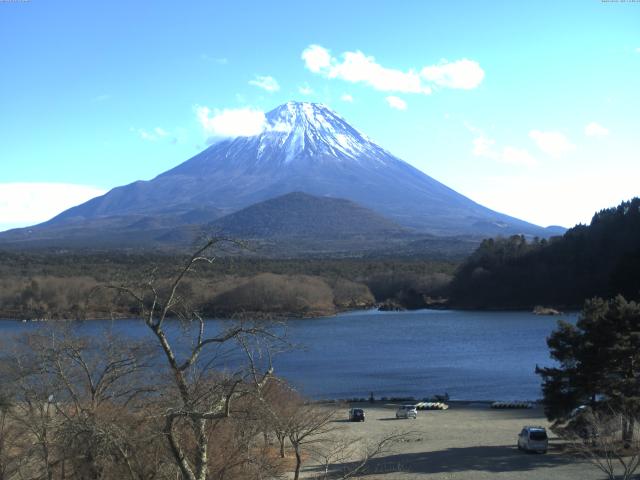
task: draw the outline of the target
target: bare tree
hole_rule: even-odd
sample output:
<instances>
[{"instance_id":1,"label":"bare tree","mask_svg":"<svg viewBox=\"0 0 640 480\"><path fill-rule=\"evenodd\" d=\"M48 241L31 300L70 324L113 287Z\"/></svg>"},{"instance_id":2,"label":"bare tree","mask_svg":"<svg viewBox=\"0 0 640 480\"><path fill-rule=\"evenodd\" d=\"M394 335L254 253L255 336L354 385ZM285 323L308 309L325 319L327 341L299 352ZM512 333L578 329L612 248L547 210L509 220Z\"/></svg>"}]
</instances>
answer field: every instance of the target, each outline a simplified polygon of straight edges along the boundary
<instances>
[{"instance_id":1,"label":"bare tree","mask_svg":"<svg viewBox=\"0 0 640 480\"><path fill-rule=\"evenodd\" d=\"M303 406L303 401L299 394L294 390L283 380L274 377L264 386L261 405L262 419L265 425L264 428L266 437L271 433L275 436L278 443L279 454L281 458L285 458L286 454L285 449L286 443L289 437L290 430L293 425L292 419L294 419L298 410Z\"/></svg>"},{"instance_id":2,"label":"bare tree","mask_svg":"<svg viewBox=\"0 0 640 480\"><path fill-rule=\"evenodd\" d=\"M59 389L53 377L37 356L38 349L32 349L33 336L26 336L16 348L14 355L5 357L2 363L2 384L13 398L13 407L10 411L11 422L19 427L23 435L24 443L13 446L20 452L22 459L20 467L20 478L53 480L55 469L62 457L60 446L56 441L55 434L59 424L59 420L56 415L53 400Z\"/></svg>"},{"instance_id":3,"label":"bare tree","mask_svg":"<svg viewBox=\"0 0 640 480\"><path fill-rule=\"evenodd\" d=\"M269 445L262 442L265 424L262 420L263 414L256 399L249 397L236 399L233 417L218 420L210 429L211 435L216 438L210 444L209 476L213 479L274 479L280 477L285 470L286 464Z\"/></svg>"},{"instance_id":4,"label":"bare tree","mask_svg":"<svg viewBox=\"0 0 640 480\"><path fill-rule=\"evenodd\" d=\"M584 458L606 475L609 480L629 480L633 478L640 465L640 442L637 418L629 413L610 410L596 411L589 409L580 414L580 418L575 422L580 424L578 428L569 428L560 433L567 442L569 451ZM621 440L620 432L625 432L629 435L626 440ZM628 432L630 424L636 432Z\"/></svg>"},{"instance_id":5,"label":"bare tree","mask_svg":"<svg viewBox=\"0 0 640 480\"><path fill-rule=\"evenodd\" d=\"M289 420L288 431L288 437L295 453L296 462L294 473L294 480L298 480L302 464L303 456L303 452L324 443L331 441L329 433L336 431L336 427L333 422L337 416L338 412L336 408L310 404L301 404L292 414Z\"/></svg>"},{"instance_id":6,"label":"bare tree","mask_svg":"<svg viewBox=\"0 0 640 480\"><path fill-rule=\"evenodd\" d=\"M318 480L345 480L366 473L369 463L374 459L392 452L395 445L401 442L410 441L415 435L412 431L395 431L377 440L367 439L334 439L330 442L321 443L310 452L322 469L322 473L318 476ZM340 470L336 470L336 466L343 466Z\"/></svg>"},{"instance_id":7,"label":"bare tree","mask_svg":"<svg viewBox=\"0 0 640 480\"><path fill-rule=\"evenodd\" d=\"M305 454L311 455L324 470L324 478L335 477L335 472L331 470L338 464L351 463L349 468L341 472L339 478L347 478L363 472L369 460L386 452L391 445L409 435L409 433L393 433L377 442L365 441L359 439L343 440L337 435L341 428L335 424L335 419L338 414L338 405L309 404L303 397L283 381L273 378L265 387L263 399L263 420L267 425L265 430L272 432L277 439L281 458L285 458L285 446L288 441L294 451L296 461L294 473L295 478L299 477Z\"/></svg>"},{"instance_id":8,"label":"bare tree","mask_svg":"<svg viewBox=\"0 0 640 480\"><path fill-rule=\"evenodd\" d=\"M69 332L55 329L48 333L37 332L22 339L12 362L3 362L3 383L11 388L16 399L11 415L12 424L21 426L24 433L24 445L17 449L24 458L22 476L28 478L79 478L83 479L126 478L133 480L150 478L148 464L142 457L154 444L152 432L147 432L147 438L141 439L142 425L149 424L148 420L141 412L141 404L150 407L144 396L154 391L153 385L149 380L148 347L130 340L126 341L108 335L100 338L79 337Z\"/></svg>"},{"instance_id":9,"label":"bare tree","mask_svg":"<svg viewBox=\"0 0 640 480\"><path fill-rule=\"evenodd\" d=\"M208 332L206 322L189 304L180 293L181 282L199 265L212 263L215 259L208 254L211 248L220 244L224 240L214 239L195 252L163 289L153 273L141 285L115 285L109 286L133 298L137 303L141 317L159 344L173 389L165 395L165 405L163 434L168 443L171 454L184 480L207 480L209 468L209 451L212 440L211 429L218 421L233 416L234 401L244 396L258 394L272 373L270 362L259 374L254 359L250 359L250 368L227 373L216 371L213 367L218 355L232 355L234 351L248 352L247 346L253 338L269 338L269 334L260 326L239 322L222 331ZM182 321L189 342L177 340L167 328L168 318L174 316ZM236 348L224 349L236 341Z\"/></svg>"},{"instance_id":10,"label":"bare tree","mask_svg":"<svg viewBox=\"0 0 640 480\"><path fill-rule=\"evenodd\" d=\"M13 477L19 469L21 456L21 450L18 446L23 435L23 433L16 423L11 420L12 401L3 391L0 395L0 480L8 480Z\"/></svg>"}]
</instances>

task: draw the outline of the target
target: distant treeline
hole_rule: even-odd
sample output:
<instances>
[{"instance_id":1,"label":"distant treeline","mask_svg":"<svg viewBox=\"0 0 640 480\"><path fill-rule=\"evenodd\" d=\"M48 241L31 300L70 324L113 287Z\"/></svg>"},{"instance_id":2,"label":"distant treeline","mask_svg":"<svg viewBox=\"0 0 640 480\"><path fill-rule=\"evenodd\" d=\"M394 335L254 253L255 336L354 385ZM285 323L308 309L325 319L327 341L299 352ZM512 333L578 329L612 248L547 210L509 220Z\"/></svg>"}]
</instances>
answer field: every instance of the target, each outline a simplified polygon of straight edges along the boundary
<instances>
[{"instance_id":1,"label":"distant treeline","mask_svg":"<svg viewBox=\"0 0 640 480\"><path fill-rule=\"evenodd\" d=\"M413 308L423 306L426 298L435 294L450 281L456 265L448 262L404 259L304 259L280 260L238 257L220 257L210 264L200 267L181 287L200 313L209 316L232 316L237 313L254 313L262 315L307 316L329 315L344 310L370 307L383 302L401 307L406 306ZM118 252L90 253L64 252L16 253L0 252L0 318L49 318L72 319L99 318L111 315L129 317L137 315L136 306L112 290L99 287L106 285L120 285L138 281L152 274L156 279L171 278L185 259L177 255L155 254L129 254Z\"/></svg>"},{"instance_id":2,"label":"distant treeline","mask_svg":"<svg viewBox=\"0 0 640 480\"><path fill-rule=\"evenodd\" d=\"M614 208L603 210L595 214L589 226L579 225L569 230L561 237L529 241L521 236L485 240L475 252L460 266L449 288L450 303L454 306L468 308L530 308L540 304L564 308L579 308L585 299L597 296L608 298L620 294L630 299L638 299L640 295L640 198L635 198Z\"/></svg>"}]
</instances>

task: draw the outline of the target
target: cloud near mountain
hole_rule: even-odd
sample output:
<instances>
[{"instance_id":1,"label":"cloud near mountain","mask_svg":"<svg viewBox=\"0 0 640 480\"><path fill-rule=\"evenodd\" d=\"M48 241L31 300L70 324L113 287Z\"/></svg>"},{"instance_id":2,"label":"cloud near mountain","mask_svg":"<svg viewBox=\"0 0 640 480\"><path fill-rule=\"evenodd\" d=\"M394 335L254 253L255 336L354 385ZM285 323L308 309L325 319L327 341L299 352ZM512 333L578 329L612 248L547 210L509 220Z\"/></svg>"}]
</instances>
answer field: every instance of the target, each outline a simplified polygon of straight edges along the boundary
<instances>
[{"instance_id":1,"label":"cloud near mountain","mask_svg":"<svg viewBox=\"0 0 640 480\"><path fill-rule=\"evenodd\" d=\"M333 57L329 50L319 45L313 44L306 48L301 55L307 69L328 79L340 79L348 82L365 84L379 91L421 94L430 95L435 87L457 89L473 89L478 87L484 78L485 72L476 61L465 58L451 62L443 59L438 64L425 66L419 69L400 70L383 66L377 62L373 56L369 56L360 51L348 51L343 53L340 58Z\"/></svg>"}]
</instances>

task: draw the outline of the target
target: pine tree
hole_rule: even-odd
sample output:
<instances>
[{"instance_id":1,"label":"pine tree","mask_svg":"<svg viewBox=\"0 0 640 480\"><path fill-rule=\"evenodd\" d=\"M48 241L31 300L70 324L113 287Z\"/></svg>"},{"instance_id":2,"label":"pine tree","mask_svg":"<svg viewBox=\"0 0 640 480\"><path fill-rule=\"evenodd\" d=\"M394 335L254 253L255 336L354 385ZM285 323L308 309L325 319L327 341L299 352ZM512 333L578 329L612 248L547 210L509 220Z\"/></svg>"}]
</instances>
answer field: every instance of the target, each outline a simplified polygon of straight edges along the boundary
<instances>
[{"instance_id":1,"label":"pine tree","mask_svg":"<svg viewBox=\"0 0 640 480\"><path fill-rule=\"evenodd\" d=\"M547 340L551 356L560 366L554 367L537 368L536 372L542 377L545 412L549 420L562 420L578 405L588 405L595 409L607 408L624 412L632 419L640 413L640 304L627 301L622 295L608 301L597 298L587 301L575 326L561 321L558 327ZM627 439L634 426L629 424L622 435Z\"/></svg>"}]
</instances>

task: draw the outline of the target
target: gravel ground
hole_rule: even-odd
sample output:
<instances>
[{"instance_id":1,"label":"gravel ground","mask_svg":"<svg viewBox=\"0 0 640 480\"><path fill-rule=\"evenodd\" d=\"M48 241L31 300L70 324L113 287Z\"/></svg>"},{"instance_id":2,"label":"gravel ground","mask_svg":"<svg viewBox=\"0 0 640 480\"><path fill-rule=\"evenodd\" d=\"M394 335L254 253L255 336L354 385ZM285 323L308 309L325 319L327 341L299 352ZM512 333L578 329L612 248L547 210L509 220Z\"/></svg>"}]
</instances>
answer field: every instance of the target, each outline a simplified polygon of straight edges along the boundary
<instances>
[{"instance_id":1,"label":"gravel ground","mask_svg":"<svg viewBox=\"0 0 640 480\"><path fill-rule=\"evenodd\" d=\"M561 452L560 441L548 430L550 437L548 454L523 453L516 449L517 435L524 425L540 425L549 427L541 408L522 410L494 410L484 403L452 404L448 411L419 411L417 419L395 419L395 405L375 404L351 404L365 409L367 421L359 423L348 423L346 407L344 418L335 422L341 427L336 431L335 436L351 439L360 438L374 440L401 429L415 432L414 440L400 443L394 447L394 451L371 462L366 478L386 480L423 479L443 480L524 479L544 480L549 479L585 480L599 479L603 476L591 465ZM305 476L313 476L318 467L309 462L305 469Z\"/></svg>"}]
</instances>

